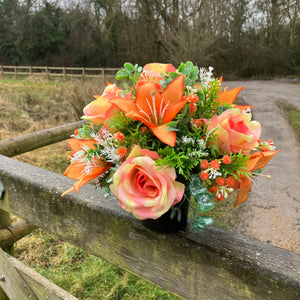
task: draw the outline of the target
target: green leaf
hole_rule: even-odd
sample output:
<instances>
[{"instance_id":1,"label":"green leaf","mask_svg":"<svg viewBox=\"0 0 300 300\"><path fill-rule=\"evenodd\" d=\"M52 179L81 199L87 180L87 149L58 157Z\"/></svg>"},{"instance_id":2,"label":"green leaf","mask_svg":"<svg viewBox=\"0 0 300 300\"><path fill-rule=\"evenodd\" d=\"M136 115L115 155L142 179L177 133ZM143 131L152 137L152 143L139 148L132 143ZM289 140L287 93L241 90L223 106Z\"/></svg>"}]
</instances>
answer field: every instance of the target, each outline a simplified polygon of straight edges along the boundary
<instances>
[{"instance_id":1,"label":"green leaf","mask_svg":"<svg viewBox=\"0 0 300 300\"><path fill-rule=\"evenodd\" d=\"M108 183L112 183L113 181L113 177L109 178L106 182Z\"/></svg>"},{"instance_id":2,"label":"green leaf","mask_svg":"<svg viewBox=\"0 0 300 300\"><path fill-rule=\"evenodd\" d=\"M104 197L108 197L110 194L110 188L109 187L105 187L103 188L104 192Z\"/></svg>"},{"instance_id":3,"label":"green leaf","mask_svg":"<svg viewBox=\"0 0 300 300\"><path fill-rule=\"evenodd\" d=\"M212 225L214 223L214 219L211 217L203 217L205 216L201 217L198 219L198 223L199 223L205 226Z\"/></svg>"},{"instance_id":4,"label":"green leaf","mask_svg":"<svg viewBox=\"0 0 300 300\"><path fill-rule=\"evenodd\" d=\"M198 210L201 212L205 212L210 210L214 208L215 206L216 205L212 202L208 202L210 203L202 203L198 204Z\"/></svg>"},{"instance_id":5,"label":"green leaf","mask_svg":"<svg viewBox=\"0 0 300 300\"><path fill-rule=\"evenodd\" d=\"M128 79L131 74L127 70L123 69L119 71L118 71L116 75L116 79L119 80L121 80Z\"/></svg>"},{"instance_id":6,"label":"green leaf","mask_svg":"<svg viewBox=\"0 0 300 300\"><path fill-rule=\"evenodd\" d=\"M211 200L212 199L212 195L211 194L207 192L207 188L206 191L201 193L197 193L194 197L196 201L196 202L200 204L205 203Z\"/></svg>"},{"instance_id":7,"label":"green leaf","mask_svg":"<svg viewBox=\"0 0 300 300\"><path fill-rule=\"evenodd\" d=\"M179 76L180 76L180 74L175 72L170 72L169 75L172 79L174 79Z\"/></svg>"},{"instance_id":8,"label":"green leaf","mask_svg":"<svg viewBox=\"0 0 300 300\"><path fill-rule=\"evenodd\" d=\"M177 213L178 208L176 207L172 207L171 216L170 214L170 219L174 219Z\"/></svg>"},{"instance_id":9,"label":"green leaf","mask_svg":"<svg viewBox=\"0 0 300 300\"><path fill-rule=\"evenodd\" d=\"M93 130L90 126L86 126L82 129L84 129L84 134L86 137L90 137L90 136L93 131Z\"/></svg>"},{"instance_id":10,"label":"green leaf","mask_svg":"<svg viewBox=\"0 0 300 300\"><path fill-rule=\"evenodd\" d=\"M130 63L128 63L128 62L124 64L124 68L130 72L134 72L135 71L135 67Z\"/></svg>"},{"instance_id":11,"label":"green leaf","mask_svg":"<svg viewBox=\"0 0 300 300\"><path fill-rule=\"evenodd\" d=\"M177 221L180 222L181 218L181 210L182 209L178 208L177 213Z\"/></svg>"},{"instance_id":12,"label":"green leaf","mask_svg":"<svg viewBox=\"0 0 300 300\"><path fill-rule=\"evenodd\" d=\"M214 221L214 219L210 217L201 217L196 220L195 220L191 223L192 227L195 231L201 232L205 227L205 226L210 225L212 225Z\"/></svg>"},{"instance_id":13,"label":"green leaf","mask_svg":"<svg viewBox=\"0 0 300 300\"><path fill-rule=\"evenodd\" d=\"M84 128L79 128L78 131L78 135L80 136L84 136L85 135L84 130Z\"/></svg>"},{"instance_id":14,"label":"green leaf","mask_svg":"<svg viewBox=\"0 0 300 300\"><path fill-rule=\"evenodd\" d=\"M167 126L166 129L172 131L179 131L179 129L174 127Z\"/></svg>"}]
</instances>

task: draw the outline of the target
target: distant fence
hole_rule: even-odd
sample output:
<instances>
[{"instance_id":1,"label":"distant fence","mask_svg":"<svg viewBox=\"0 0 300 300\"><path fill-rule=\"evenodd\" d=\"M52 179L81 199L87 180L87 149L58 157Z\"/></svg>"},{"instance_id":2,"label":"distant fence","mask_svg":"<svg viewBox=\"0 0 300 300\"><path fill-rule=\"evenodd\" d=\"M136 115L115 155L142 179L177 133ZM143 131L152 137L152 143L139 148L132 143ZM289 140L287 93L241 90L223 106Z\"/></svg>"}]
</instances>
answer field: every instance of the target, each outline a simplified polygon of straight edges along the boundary
<instances>
[{"instance_id":1,"label":"distant fence","mask_svg":"<svg viewBox=\"0 0 300 300\"><path fill-rule=\"evenodd\" d=\"M0 75L4 76L5 75L13 75L17 78L20 75L24 76L43 75L57 77L100 77L115 76L116 72L121 68L87 68L83 67L79 68L71 67L59 67L37 66L10 66L0 65Z\"/></svg>"}]
</instances>

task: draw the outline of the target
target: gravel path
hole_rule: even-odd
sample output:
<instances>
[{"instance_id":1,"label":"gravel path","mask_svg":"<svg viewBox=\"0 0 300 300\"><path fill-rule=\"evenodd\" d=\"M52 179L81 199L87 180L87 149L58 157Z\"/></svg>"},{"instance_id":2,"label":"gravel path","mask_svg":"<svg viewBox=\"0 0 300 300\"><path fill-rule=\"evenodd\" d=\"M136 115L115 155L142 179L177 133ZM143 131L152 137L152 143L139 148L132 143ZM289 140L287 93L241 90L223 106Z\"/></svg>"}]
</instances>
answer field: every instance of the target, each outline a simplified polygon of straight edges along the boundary
<instances>
[{"instance_id":1,"label":"gravel path","mask_svg":"<svg viewBox=\"0 0 300 300\"><path fill-rule=\"evenodd\" d=\"M280 108L275 104L277 100L288 103L296 107L300 110L300 83L281 81L247 81L245 82L229 82L223 83L223 87L227 85L229 89L240 86L245 87L238 96L242 101L255 106L252 110L255 119L261 123L262 127L262 140L272 139L278 149L283 150L274 157L264 169L262 173L272 175L272 181L262 177L255 178L255 184L252 185L252 191L244 205L241 215L241 220L237 230L238 232L295 252L300 253L300 146L290 126L284 117Z\"/></svg>"}]
</instances>

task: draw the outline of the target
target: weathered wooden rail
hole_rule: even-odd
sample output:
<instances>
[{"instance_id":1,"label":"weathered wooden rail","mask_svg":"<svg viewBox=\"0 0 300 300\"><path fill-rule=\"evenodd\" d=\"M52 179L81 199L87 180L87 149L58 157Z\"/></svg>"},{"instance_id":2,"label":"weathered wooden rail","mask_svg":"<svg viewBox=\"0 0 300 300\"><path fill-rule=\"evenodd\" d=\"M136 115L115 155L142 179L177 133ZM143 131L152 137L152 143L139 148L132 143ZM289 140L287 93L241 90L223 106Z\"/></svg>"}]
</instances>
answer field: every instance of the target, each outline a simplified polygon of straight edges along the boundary
<instances>
[{"instance_id":1,"label":"weathered wooden rail","mask_svg":"<svg viewBox=\"0 0 300 300\"><path fill-rule=\"evenodd\" d=\"M51 77L65 77L63 78L70 77L100 77L115 76L116 72L121 68L96 68L74 67L59 67L37 66L12 66L0 65L0 75L4 76L5 75L14 75L14 77L18 77L20 75L26 76L41 75L45 75Z\"/></svg>"},{"instance_id":2,"label":"weathered wooden rail","mask_svg":"<svg viewBox=\"0 0 300 300\"><path fill-rule=\"evenodd\" d=\"M74 130L80 127L85 121L77 121L79 122L70 123L66 125L63 125L48 129L46 129L36 132L4 140L0 141L0 154L10 157L14 156L31 151L35 149L55 143L61 141L65 140L70 137L71 134L73 134Z\"/></svg>"},{"instance_id":3,"label":"weathered wooden rail","mask_svg":"<svg viewBox=\"0 0 300 300\"><path fill-rule=\"evenodd\" d=\"M212 227L208 228L203 233L194 233L189 226L186 231L175 234L158 234L144 228L141 223L119 207L115 199L105 198L101 190L95 190L95 186L87 185L81 189L79 194L71 193L61 198L61 193L72 185L73 181L60 175L20 162L4 156L0 156L0 178L6 191L0 202L0 209L12 212L31 224L43 228L72 243L120 267L149 280L187 299L296 299L300 298L300 255L259 241ZM0 280L0 284L5 290L5 285Z\"/></svg>"}]
</instances>

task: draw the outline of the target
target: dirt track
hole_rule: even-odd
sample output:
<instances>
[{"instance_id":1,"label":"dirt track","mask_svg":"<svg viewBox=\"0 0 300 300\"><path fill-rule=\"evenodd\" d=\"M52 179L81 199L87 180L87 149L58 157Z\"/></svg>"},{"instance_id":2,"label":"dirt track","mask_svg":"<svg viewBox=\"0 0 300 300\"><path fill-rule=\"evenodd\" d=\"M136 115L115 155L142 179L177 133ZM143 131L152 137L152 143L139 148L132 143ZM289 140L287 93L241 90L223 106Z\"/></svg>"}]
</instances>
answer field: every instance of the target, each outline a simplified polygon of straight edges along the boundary
<instances>
[{"instance_id":1,"label":"dirt track","mask_svg":"<svg viewBox=\"0 0 300 300\"><path fill-rule=\"evenodd\" d=\"M272 139L275 143L277 150L281 149L282 151L274 157L264 169L263 173L272 175L272 181L265 178L255 178L255 184L252 184L252 190L245 204L240 217L241 220L237 231L241 233L289 250L300 253L300 146L291 128L282 113L280 108L275 104L277 100L288 103L296 107L300 110L300 83L281 81L247 81L245 82L226 82L223 86L229 86L229 89L239 86L244 87L239 96L242 101L255 106L252 110L255 119L261 123L262 127L262 140Z\"/></svg>"}]
</instances>

